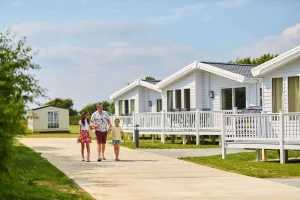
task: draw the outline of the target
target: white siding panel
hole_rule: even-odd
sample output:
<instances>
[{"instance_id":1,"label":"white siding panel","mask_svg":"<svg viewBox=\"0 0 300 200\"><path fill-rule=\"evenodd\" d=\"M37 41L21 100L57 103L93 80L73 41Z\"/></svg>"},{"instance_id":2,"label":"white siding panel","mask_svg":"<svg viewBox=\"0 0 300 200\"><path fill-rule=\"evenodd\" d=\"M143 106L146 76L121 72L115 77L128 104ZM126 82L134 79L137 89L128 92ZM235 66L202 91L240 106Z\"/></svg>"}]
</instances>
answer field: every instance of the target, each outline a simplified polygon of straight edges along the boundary
<instances>
[{"instance_id":1,"label":"white siding panel","mask_svg":"<svg viewBox=\"0 0 300 200\"><path fill-rule=\"evenodd\" d=\"M297 60L292 62L286 65L279 68L280 69L275 70L268 74L263 77L263 107L264 111L268 112L272 112L272 78L279 77L283 77L284 91L284 108L287 113L288 109L288 77L291 76L300 76L300 59Z\"/></svg>"},{"instance_id":2,"label":"white siding panel","mask_svg":"<svg viewBox=\"0 0 300 200\"><path fill-rule=\"evenodd\" d=\"M179 80L169 85L162 90L162 109L165 111L167 111L167 92L168 90L172 90L174 91L173 94L174 96L175 94L175 90L181 89L183 95L183 90L186 89L190 89L190 93L191 97L190 96L191 102L191 108L196 108L196 104L195 87L195 74L196 73L192 72L191 73L183 77ZM174 101L173 104L174 106L176 105L175 95L173 98ZM184 100L184 98L181 99ZM183 107L183 104L182 105Z\"/></svg>"},{"instance_id":3,"label":"white siding panel","mask_svg":"<svg viewBox=\"0 0 300 200\"><path fill-rule=\"evenodd\" d=\"M115 99L115 114L117 117L120 113L119 112L119 100L123 100L123 103L124 104L124 100L128 100L133 99L135 100L135 112L139 112L139 105L138 107L139 103L138 92L139 92L138 87L135 88L122 95ZM125 110L125 106L123 105L123 110L124 108ZM129 101L129 105L130 107L130 103Z\"/></svg>"},{"instance_id":4,"label":"white siding panel","mask_svg":"<svg viewBox=\"0 0 300 200\"><path fill-rule=\"evenodd\" d=\"M213 91L215 96L213 100L212 101L211 109L214 110L220 110L222 109L221 104L221 89L224 88L247 87L246 88L246 107L253 105L256 105L256 89L255 84L243 84L239 82L214 74L210 74L210 91Z\"/></svg>"}]
</instances>

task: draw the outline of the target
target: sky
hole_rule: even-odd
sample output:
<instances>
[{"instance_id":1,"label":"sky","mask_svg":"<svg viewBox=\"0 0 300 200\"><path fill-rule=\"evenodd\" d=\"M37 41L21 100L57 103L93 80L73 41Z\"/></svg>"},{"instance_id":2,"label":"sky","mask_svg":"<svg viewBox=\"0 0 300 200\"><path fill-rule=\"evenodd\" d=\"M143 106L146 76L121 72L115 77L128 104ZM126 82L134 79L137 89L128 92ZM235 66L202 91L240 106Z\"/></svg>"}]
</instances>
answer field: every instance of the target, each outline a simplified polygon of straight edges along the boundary
<instances>
[{"instance_id":1,"label":"sky","mask_svg":"<svg viewBox=\"0 0 300 200\"><path fill-rule=\"evenodd\" d=\"M43 67L35 73L40 85L47 90L47 94L50 99L56 98L69 98L73 99L75 109L79 110L87 104L109 99L111 94L137 79L151 76L157 79L162 79L191 63L195 61L203 61L226 62L249 56L254 58L266 53L282 53L300 44L300 1L294 0L153 0L56 0L49 1L42 0L0 0L0 32L9 29L19 37L26 36L27 42L38 54L33 60ZM49 99L37 99L42 103L46 103Z\"/></svg>"}]
</instances>

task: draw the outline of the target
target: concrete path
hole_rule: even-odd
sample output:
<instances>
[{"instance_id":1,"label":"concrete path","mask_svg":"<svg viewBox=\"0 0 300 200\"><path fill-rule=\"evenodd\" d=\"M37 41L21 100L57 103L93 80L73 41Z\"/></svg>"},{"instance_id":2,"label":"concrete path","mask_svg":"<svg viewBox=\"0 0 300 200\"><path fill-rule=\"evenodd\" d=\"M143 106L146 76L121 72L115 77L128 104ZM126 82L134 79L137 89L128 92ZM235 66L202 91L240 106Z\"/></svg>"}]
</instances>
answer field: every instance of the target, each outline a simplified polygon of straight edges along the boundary
<instances>
[{"instance_id":1,"label":"concrete path","mask_svg":"<svg viewBox=\"0 0 300 200\"><path fill-rule=\"evenodd\" d=\"M46 138L35 139L25 138L20 141L40 153L52 163L73 179L96 199L102 200L111 199L121 199L125 200L137 199L135 200L160 199L164 200L173 199L214 199L231 200L276 199L280 200L284 199L295 200L300 198L300 190L296 188L278 183L226 172L211 168L186 162L173 158L150 153L139 150L133 150L125 148L121 148L121 162L115 162L112 147L108 146L106 155L107 161L101 162L96 162L96 144L92 143L92 163L80 162L79 144L76 143L76 139L61 138L59 139Z\"/></svg>"},{"instance_id":2,"label":"concrete path","mask_svg":"<svg viewBox=\"0 0 300 200\"><path fill-rule=\"evenodd\" d=\"M221 148L200 148L198 149L143 149L142 151L150 153L158 154L159 155L166 156L174 158L191 157L198 157L216 155L221 155ZM233 153L244 152L250 152L254 150L236 149L228 149L227 152L227 154Z\"/></svg>"}]
</instances>

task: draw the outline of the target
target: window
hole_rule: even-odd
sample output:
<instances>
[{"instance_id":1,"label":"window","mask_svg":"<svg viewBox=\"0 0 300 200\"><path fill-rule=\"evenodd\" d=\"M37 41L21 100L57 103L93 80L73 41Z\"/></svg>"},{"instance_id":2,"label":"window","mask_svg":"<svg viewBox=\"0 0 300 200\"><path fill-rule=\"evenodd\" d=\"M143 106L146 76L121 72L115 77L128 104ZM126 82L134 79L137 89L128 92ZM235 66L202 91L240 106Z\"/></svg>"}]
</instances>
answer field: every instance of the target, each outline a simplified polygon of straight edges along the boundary
<instances>
[{"instance_id":1,"label":"window","mask_svg":"<svg viewBox=\"0 0 300 200\"><path fill-rule=\"evenodd\" d=\"M232 88L227 88L229 89L222 89L222 109L225 110L229 110L233 109L232 100Z\"/></svg>"},{"instance_id":2,"label":"window","mask_svg":"<svg viewBox=\"0 0 300 200\"><path fill-rule=\"evenodd\" d=\"M236 109L242 109L246 108L246 88L244 87L240 88L235 88L233 89L234 93L234 100L235 98L234 106L238 108Z\"/></svg>"},{"instance_id":3,"label":"window","mask_svg":"<svg viewBox=\"0 0 300 200\"><path fill-rule=\"evenodd\" d=\"M176 103L176 107L177 109L181 109L181 90L176 90L175 93Z\"/></svg>"},{"instance_id":4,"label":"window","mask_svg":"<svg viewBox=\"0 0 300 200\"><path fill-rule=\"evenodd\" d=\"M130 101L130 109L131 115L135 110L135 101L136 100L132 99Z\"/></svg>"},{"instance_id":5,"label":"window","mask_svg":"<svg viewBox=\"0 0 300 200\"><path fill-rule=\"evenodd\" d=\"M162 110L162 99L157 99L157 112L163 111Z\"/></svg>"},{"instance_id":6,"label":"window","mask_svg":"<svg viewBox=\"0 0 300 200\"><path fill-rule=\"evenodd\" d=\"M289 112L300 112L300 92L299 77L297 76L295 77L288 77L288 96Z\"/></svg>"},{"instance_id":7,"label":"window","mask_svg":"<svg viewBox=\"0 0 300 200\"><path fill-rule=\"evenodd\" d=\"M260 106L262 106L262 88L260 88Z\"/></svg>"},{"instance_id":8,"label":"window","mask_svg":"<svg viewBox=\"0 0 300 200\"><path fill-rule=\"evenodd\" d=\"M274 113L278 113L279 111L279 110L283 109L283 78L273 78L272 81L272 112Z\"/></svg>"},{"instance_id":9,"label":"window","mask_svg":"<svg viewBox=\"0 0 300 200\"><path fill-rule=\"evenodd\" d=\"M187 111L190 111L190 89L184 89L184 109L185 107Z\"/></svg>"},{"instance_id":10,"label":"window","mask_svg":"<svg viewBox=\"0 0 300 200\"><path fill-rule=\"evenodd\" d=\"M120 117L123 113L123 101L121 100L119 100L119 115Z\"/></svg>"},{"instance_id":11,"label":"window","mask_svg":"<svg viewBox=\"0 0 300 200\"><path fill-rule=\"evenodd\" d=\"M167 91L167 111L171 111L169 110L173 109L173 92L174 91L171 90Z\"/></svg>"},{"instance_id":12,"label":"window","mask_svg":"<svg viewBox=\"0 0 300 200\"><path fill-rule=\"evenodd\" d=\"M53 112L48 112L48 128L59 128L59 112L57 111L51 111Z\"/></svg>"},{"instance_id":13,"label":"window","mask_svg":"<svg viewBox=\"0 0 300 200\"><path fill-rule=\"evenodd\" d=\"M237 107L238 109L242 109L246 108L246 88L244 87L240 87L242 88L229 88L223 89L221 90L222 98L222 109L225 110L230 110L234 108L232 107Z\"/></svg>"}]
</instances>

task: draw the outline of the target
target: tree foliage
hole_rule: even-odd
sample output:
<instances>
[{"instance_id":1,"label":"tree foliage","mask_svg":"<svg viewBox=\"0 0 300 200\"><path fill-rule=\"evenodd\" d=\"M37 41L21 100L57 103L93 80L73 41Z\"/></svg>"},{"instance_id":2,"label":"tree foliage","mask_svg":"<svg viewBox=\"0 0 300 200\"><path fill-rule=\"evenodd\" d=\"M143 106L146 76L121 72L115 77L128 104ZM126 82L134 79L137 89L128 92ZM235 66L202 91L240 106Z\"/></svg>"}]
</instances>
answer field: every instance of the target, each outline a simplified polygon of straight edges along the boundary
<instances>
[{"instance_id":1,"label":"tree foliage","mask_svg":"<svg viewBox=\"0 0 300 200\"><path fill-rule=\"evenodd\" d=\"M107 111L111 114L114 114L115 113L114 102L102 101L103 109L103 110ZM89 104L82 108L80 112L81 113L85 111L89 112L90 115L98 109L96 107L97 103L91 103L93 104Z\"/></svg>"},{"instance_id":2,"label":"tree foliage","mask_svg":"<svg viewBox=\"0 0 300 200\"><path fill-rule=\"evenodd\" d=\"M69 109L69 115L72 116L78 115L78 112L74 109L73 108L73 100L69 98L65 99L60 98L56 98L46 103L45 105L50 105L59 107Z\"/></svg>"},{"instance_id":3,"label":"tree foliage","mask_svg":"<svg viewBox=\"0 0 300 200\"><path fill-rule=\"evenodd\" d=\"M148 76L144 79L147 80L155 80L155 78L150 76Z\"/></svg>"},{"instance_id":4,"label":"tree foliage","mask_svg":"<svg viewBox=\"0 0 300 200\"><path fill-rule=\"evenodd\" d=\"M243 64L250 64L259 65L264 63L278 56L278 54L265 54L261 56L262 57L252 59L249 57L248 57L241 59L237 58L237 60L235 62L231 61L228 63Z\"/></svg>"},{"instance_id":5,"label":"tree foliage","mask_svg":"<svg viewBox=\"0 0 300 200\"><path fill-rule=\"evenodd\" d=\"M40 66L32 61L35 54L30 46L26 45L26 37L18 40L9 31L0 33L0 117L0 172L6 170L6 165L10 158L13 151L13 140L15 136L25 134L26 132L26 127L20 123L26 114L26 103L37 103L34 99L41 97L45 97L45 90L38 85L38 82L32 72L32 71L40 69Z\"/></svg>"}]
</instances>

